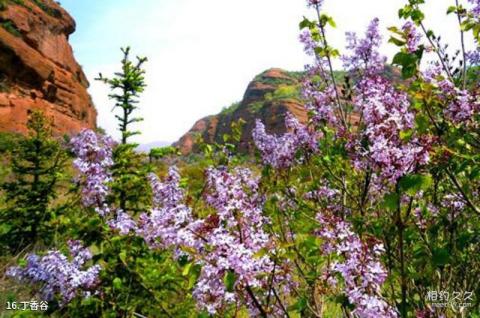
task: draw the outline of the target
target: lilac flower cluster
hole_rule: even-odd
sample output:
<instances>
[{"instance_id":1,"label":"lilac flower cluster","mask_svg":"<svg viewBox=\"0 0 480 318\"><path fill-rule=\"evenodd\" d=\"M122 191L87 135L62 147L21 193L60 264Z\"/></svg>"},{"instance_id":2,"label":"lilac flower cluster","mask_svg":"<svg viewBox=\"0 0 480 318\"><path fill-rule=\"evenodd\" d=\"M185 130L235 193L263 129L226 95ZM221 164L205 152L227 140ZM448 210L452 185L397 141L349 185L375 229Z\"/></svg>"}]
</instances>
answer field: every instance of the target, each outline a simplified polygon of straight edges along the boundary
<instances>
[{"instance_id":1,"label":"lilac flower cluster","mask_svg":"<svg viewBox=\"0 0 480 318\"><path fill-rule=\"evenodd\" d=\"M468 64L472 66L479 66L480 64L480 48L477 48L477 49L469 51L466 54L466 59Z\"/></svg>"},{"instance_id":2,"label":"lilac flower cluster","mask_svg":"<svg viewBox=\"0 0 480 318\"><path fill-rule=\"evenodd\" d=\"M341 194L339 190L331 188L327 186L322 186L317 189L313 191L307 192L304 196L305 199L324 203L325 207L327 211L338 212L345 210L341 203Z\"/></svg>"},{"instance_id":3,"label":"lilac flower cluster","mask_svg":"<svg viewBox=\"0 0 480 318\"><path fill-rule=\"evenodd\" d=\"M468 0L473 6L470 10L471 15L476 19L480 19L480 0Z\"/></svg>"},{"instance_id":4,"label":"lilac flower cluster","mask_svg":"<svg viewBox=\"0 0 480 318\"><path fill-rule=\"evenodd\" d=\"M116 230L122 235L126 235L137 230L137 225L136 223L129 214L124 212L120 210L119 209L116 213L116 218L108 220L107 223L110 227L111 229Z\"/></svg>"},{"instance_id":5,"label":"lilac flower cluster","mask_svg":"<svg viewBox=\"0 0 480 318\"><path fill-rule=\"evenodd\" d=\"M419 44L422 38L422 36L418 31L413 23L414 22L408 21L403 25L402 29L404 32L406 39L406 46L408 53L412 53L418 50Z\"/></svg>"},{"instance_id":6,"label":"lilac flower cluster","mask_svg":"<svg viewBox=\"0 0 480 318\"><path fill-rule=\"evenodd\" d=\"M352 313L355 317L373 318L382 317L398 317L396 310L387 303L380 295L381 291L381 287L387 277L387 273L379 259L384 250L382 245L375 242L368 244L362 241L357 234L353 232L350 225L338 217L324 214L319 214L316 219L322 224L318 234L323 240L323 250L326 254L335 255L340 258L331 264L329 270L326 275L327 281L332 285L336 286L339 284L335 276L338 274L343 278L344 284L343 290L349 300L355 307Z\"/></svg>"},{"instance_id":7,"label":"lilac flower cluster","mask_svg":"<svg viewBox=\"0 0 480 318\"><path fill-rule=\"evenodd\" d=\"M267 133L266 134L265 127L261 121L257 119L256 126L252 133L254 142L256 146L260 151L264 162L275 168L288 168L294 161L298 150L302 149L313 153L318 151L318 138L320 137L319 133L313 132L308 129L308 127L300 123L294 116L286 112L285 121L286 126L289 131L283 135L278 137Z\"/></svg>"},{"instance_id":8,"label":"lilac flower cluster","mask_svg":"<svg viewBox=\"0 0 480 318\"><path fill-rule=\"evenodd\" d=\"M57 251L49 251L43 258L31 253L27 258L27 265L24 267L12 267L7 271L7 275L24 283L37 284L41 285L40 293L44 299L49 301L58 295L60 298L60 304L65 305L70 302L73 298L79 295L86 297L90 296L92 292L99 283L99 276L100 266L96 265L84 270L81 269L92 257L90 251L82 246L80 242L76 241L69 241L69 248L72 259L71 261L64 255Z\"/></svg>"},{"instance_id":9,"label":"lilac flower cluster","mask_svg":"<svg viewBox=\"0 0 480 318\"><path fill-rule=\"evenodd\" d=\"M314 56L315 54L315 50L318 46L318 44L313 40L311 31L308 29L304 29L306 30L303 30L299 37L301 43L303 43L304 47L304 51L305 51L307 55Z\"/></svg>"},{"instance_id":10,"label":"lilac flower cluster","mask_svg":"<svg viewBox=\"0 0 480 318\"><path fill-rule=\"evenodd\" d=\"M161 248L184 245L195 247L196 239L186 225L194 226L190 208L183 203L184 199L184 195L183 191L180 187L180 176L176 167L170 167L166 180L162 184L156 175L152 174L149 177L153 193L153 210L148 214L145 213L140 215L137 233L144 238L147 244L152 248Z\"/></svg>"},{"instance_id":11,"label":"lilac flower cluster","mask_svg":"<svg viewBox=\"0 0 480 318\"><path fill-rule=\"evenodd\" d=\"M223 282L223 277L230 271L234 273L236 278L234 289L238 298L246 300L250 311L253 316L258 315L258 311L248 290L261 290L256 294L260 303L263 295L267 293L269 285L269 274L273 271L274 265L271 259L266 255L257 255L262 251L273 249L273 243L268 234L264 232L263 228L269 221L262 214L263 199L258 192L258 181L248 169L237 168L231 174L225 169L209 169L207 173L207 184L209 190L205 201L216 210L216 217L195 230L206 240L205 245L208 249L202 248L200 261L204 265L197 285L194 291L195 298L208 309L210 313L215 313L225 303L232 303L235 298L230 292L226 291ZM286 278L281 268L277 268L273 284L274 288Z\"/></svg>"},{"instance_id":12,"label":"lilac flower cluster","mask_svg":"<svg viewBox=\"0 0 480 318\"><path fill-rule=\"evenodd\" d=\"M445 76L442 73L441 67L438 65L433 65L423 73L425 80L438 88L439 92L438 96L442 102L447 106L444 109L444 114L447 119L456 124L467 124L471 123L473 116L479 112L480 112L480 103L477 96L472 95L468 90L464 90L457 87Z\"/></svg>"},{"instance_id":13,"label":"lilac flower cluster","mask_svg":"<svg viewBox=\"0 0 480 318\"><path fill-rule=\"evenodd\" d=\"M180 177L176 168L171 168L165 182L160 182L156 176L151 175L151 182L154 195L155 207L150 215L141 215L137 233L143 237L152 248L165 247L173 247L180 251L185 247L190 260L203 267L193 293L199 307L214 315L226 306L241 300L247 304L252 314L258 313L250 292L256 291L260 301L268 286L268 278L274 267L272 260L266 255L258 255L262 250L266 251L273 247L270 237L264 232L263 227L268 221L262 214L263 200L258 193L258 181L248 169L237 168L231 173L224 168L218 169L209 169L206 174L206 201L216 212L203 219L194 218L190 209L183 204L184 195L179 186ZM236 278L232 289L227 290L223 279L230 273ZM277 286L288 275L279 267L273 286Z\"/></svg>"},{"instance_id":14,"label":"lilac flower cluster","mask_svg":"<svg viewBox=\"0 0 480 318\"><path fill-rule=\"evenodd\" d=\"M394 183L402 176L412 171L418 165L422 165L428 162L429 139L413 136L408 140L402 140L401 136L413 127L414 115L410 110L410 104L407 94L396 89L390 81L382 76L385 59L379 52L381 37L378 30L379 21L375 18L370 24L364 38L360 40L353 34L348 34L350 55L343 56L345 66L353 76L361 77L355 86L353 102L354 110L361 118L360 129L356 134L347 135L349 141L347 147L351 152L354 166L361 170L372 169L374 173L374 183L377 183L377 187L385 181L389 183ZM324 107L330 107L325 102Z\"/></svg>"},{"instance_id":15,"label":"lilac flower cluster","mask_svg":"<svg viewBox=\"0 0 480 318\"><path fill-rule=\"evenodd\" d=\"M413 136L407 141L401 139L401 133L406 132L413 127L414 114L410 111L410 103L406 94L395 89L389 81L379 76L363 77L358 87L358 94L355 103L356 110L362 115L365 127L361 139L353 139L353 157L355 168L364 169L369 165L377 173L376 177L394 184L399 178L412 171L418 165L425 165L429 160L429 143L427 139ZM364 147L361 143L364 137L368 140L368 146Z\"/></svg>"},{"instance_id":16,"label":"lilac flower cluster","mask_svg":"<svg viewBox=\"0 0 480 318\"><path fill-rule=\"evenodd\" d=\"M370 23L363 39L359 39L355 33L351 32L347 32L347 49L351 51L351 55L342 56L342 61L343 59L345 69L354 72L362 71L359 75L370 75L377 74L385 68L386 57L380 54L378 50L381 44L382 40L379 30L379 19L375 18Z\"/></svg>"},{"instance_id":17,"label":"lilac flower cluster","mask_svg":"<svg viewBox=\"0 0 480 318\"><path fill-rule=\"evenodd\" d=\"M334 86L330 85L324 89L320 89L314 84L305 79L304 83L302 93L306 101L305 107L312 115L312 121L317 125L325 123L334 128L339 123L338 116L335 111L336 101L336 94Z\"/></svg>"},{"instance_id":18,"label":"lilac flower cluster","mask_svg":"<svg viewBox=\"0 0 480 318\"><path fill-rule=\"evenodd\" d=\"M73 162L74 166L78 169L82 177L82 201L84 206L89 207L94 207L96 212L102 216L104 216L110 213L110 209L106 203L106 199L109 192L108 182L112 181L112 177L109 168L113 165L112 154L112 150L114 146L114 142L109 136L101 136L90 130L83 130L80 134L72 139L71 143L73 151L77 158Z\"/></svg>"}]
</instances>

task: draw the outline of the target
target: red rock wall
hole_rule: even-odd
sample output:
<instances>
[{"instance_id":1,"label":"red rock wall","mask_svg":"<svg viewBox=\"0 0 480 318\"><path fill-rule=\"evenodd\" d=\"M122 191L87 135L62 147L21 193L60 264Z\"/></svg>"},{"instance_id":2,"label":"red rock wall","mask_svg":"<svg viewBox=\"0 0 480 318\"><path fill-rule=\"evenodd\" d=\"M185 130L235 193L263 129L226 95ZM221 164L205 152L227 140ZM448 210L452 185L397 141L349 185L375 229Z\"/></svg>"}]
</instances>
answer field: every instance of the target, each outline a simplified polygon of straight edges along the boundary
<instances>
[{"instance_id":1,"label":"red rock wall","mask_svg":"<svg viewBox=\"0 0 480 318\"><path fill-rule=\"evenodd\" d=\"M41 0L43 8L31 0L25 0L22 6L10 1L5 9L0 12L0 77L0 131L21 132L26 132L26 124L29 112L33 109L40 109L52 118L55 133L66 134L76 133L83 128L95 128L97 112L87 91L89 84L84 73L74 57L72 49L68 41L69 35L75 31L75 22L70 15L55 2L48 0ZM7 23L11 27L4 27Z\"/></svg>"}]
</instances>

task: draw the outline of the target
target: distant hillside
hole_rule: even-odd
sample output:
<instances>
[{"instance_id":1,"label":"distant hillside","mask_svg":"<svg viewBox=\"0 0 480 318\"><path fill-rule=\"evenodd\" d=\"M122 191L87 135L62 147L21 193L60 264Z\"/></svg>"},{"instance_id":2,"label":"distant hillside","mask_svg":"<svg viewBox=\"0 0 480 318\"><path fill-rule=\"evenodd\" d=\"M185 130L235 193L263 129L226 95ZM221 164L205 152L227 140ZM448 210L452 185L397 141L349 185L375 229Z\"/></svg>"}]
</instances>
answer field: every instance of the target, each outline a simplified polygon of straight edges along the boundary
<instances>
[{"instance_id":1,"label":"distant hillside","mask_svg":"<svg viewBox=\"0 0 480 318\"><path fill-rule=\"evenodd\" d=\"M137 151L142 152L148 152L153 148L163 147L168 146L172 143L171 142L161 141L155 141L157 142L153 142L144 144L140 144L136 149Z\"/></svg>"},{"instance_id":2,"label":"distant hillside","mask_svg":"<svg viewBox=\"0 0 480 318\"><path fill-rule=\"evenodd\" d=\"M252 148L252 132L257 118L262 120L266 126L268 132L281 134L286 131L284 120L285 113L289 112L296 116L302 122L307 121L307 114L300 100L300 82L301 72L290 72L280 69L272 68L256 76L249 84L242 100L223 109L219 114L205 117L197 121L191 129L174 144L183 154L187 154L198 151L197 141L201 138L208 143L222 143L224 134L231 134L231 124L241 119L246 122L238 149L242 152L249 152Z\"/></svg>"}]
</instances>

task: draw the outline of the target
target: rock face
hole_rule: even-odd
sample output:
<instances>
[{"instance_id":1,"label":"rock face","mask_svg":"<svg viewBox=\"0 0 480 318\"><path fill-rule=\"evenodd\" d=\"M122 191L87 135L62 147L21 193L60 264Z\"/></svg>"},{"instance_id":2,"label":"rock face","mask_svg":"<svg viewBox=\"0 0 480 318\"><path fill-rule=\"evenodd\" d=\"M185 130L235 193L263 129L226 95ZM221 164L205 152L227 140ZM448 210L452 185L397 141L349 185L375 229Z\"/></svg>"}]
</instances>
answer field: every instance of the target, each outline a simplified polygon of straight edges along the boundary
<instances>
[{"instance_id":1,"label":"rock face","mask_svg":"<svg viewBox=\"0 0 480 318\"><path fill-rule=\"evenodd\" d=\"M260 119L265 124L267 131L271 133L282 134L286 132L284 118L286 112L290 112L302 122L307 122L307 113L299 98L300 85L299 80L300 73L294 73L274 68L266 71L257 76L248 86L242 101L233 105L216 115L205 117L196 122L192 128L174 144L185 155L198 151L198 141L202 140L207 143L222 143L224 134L231 134L231 124L241 119L245 121L240 142L237 148L240 152L247 153L253 151L252 134L256 119Z\"/></svg>"},{"instance_id":2,"label":"rock face","mask_svg":"<svg viewBox=\"0 0 480 318\"><path fill-rule=\"evenodd\" d=\"M52 119L54 131L59 134L68 134L75 133L84 128L95 128L97 114L87 90L89 84L81 68L74 58L72 49L68 41L69 35L75 31L75 22L70 15L55 2L50 0L4 0L0 13L0 131L7 131L24 133L29 112L33 109L39 109Z\"/></svg>"}]
</instances>

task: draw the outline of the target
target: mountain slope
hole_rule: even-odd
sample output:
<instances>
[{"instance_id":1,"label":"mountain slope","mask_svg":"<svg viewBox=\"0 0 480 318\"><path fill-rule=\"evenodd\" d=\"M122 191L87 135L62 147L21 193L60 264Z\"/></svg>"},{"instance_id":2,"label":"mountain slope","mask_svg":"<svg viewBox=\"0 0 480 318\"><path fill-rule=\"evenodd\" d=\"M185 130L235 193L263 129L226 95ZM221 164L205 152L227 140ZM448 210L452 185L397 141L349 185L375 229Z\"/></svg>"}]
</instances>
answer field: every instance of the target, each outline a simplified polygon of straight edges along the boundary
<instances>
[{"instance_id":1,"label":"mountain slope","mask_svg":"<svg viewBox=\"0 0 480 318\"><path fill-rule=\"evenodd\" d=\"M286 132L284 117L286 112L290 112L302 122L307 121L307 114L299 98L301 73L291 72L276 68L272 68L256 76L248 86L241 102L235 103L218 114L205 117L197 121L189 131L174 144L184 155L199 151L198 144L200 138L207 143L222 143L224 134L231 134L231 124L243 119L245 123L242 133L241 141L238 146L238 150L243 153L252 151L252 129L254 128L256 119L260 119L265 125L268 132L280 134Z\"/></svg>"}]
</instances>

